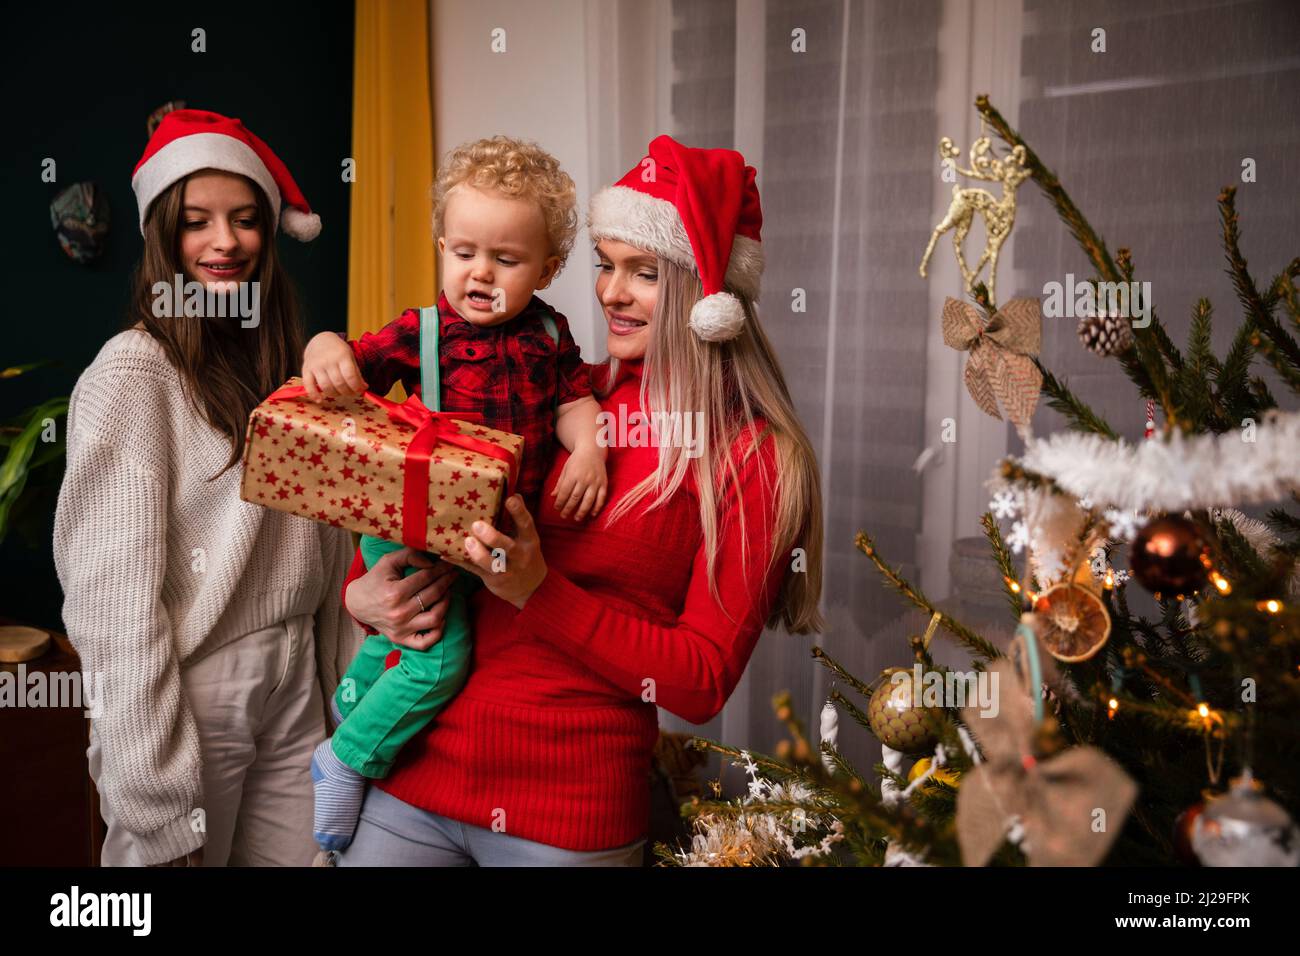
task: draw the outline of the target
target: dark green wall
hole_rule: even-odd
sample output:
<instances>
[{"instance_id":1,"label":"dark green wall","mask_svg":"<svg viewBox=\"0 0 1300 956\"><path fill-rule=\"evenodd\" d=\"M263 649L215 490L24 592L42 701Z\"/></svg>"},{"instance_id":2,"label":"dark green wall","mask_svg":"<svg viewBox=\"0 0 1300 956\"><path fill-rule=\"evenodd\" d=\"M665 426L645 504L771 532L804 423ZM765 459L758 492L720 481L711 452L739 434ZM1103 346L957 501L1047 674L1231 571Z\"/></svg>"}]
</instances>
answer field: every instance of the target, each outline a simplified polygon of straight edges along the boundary
<instances>
[{"instance_id":1,"label":"dark green wall","mask_svg":"<svg viewBox=\"0 0 1300 956\"><path fill-rule=\"evenodd\" d=\"M340 162L350 154L353 4L289 2L250 4L148 3L79 5L61 2L24 2L5 9L3 83L8 145L0 155L3 213L4 330L0 343L0 367L51 358L59 364L15 380L0 380L0 419L6 420L46 397L69 393L79 374L121 325L129 276L142 248L130 175L145 145L148 113L170 99L239 118L281 157L324 224L320 237L305 245L281 235L278 246L301 295L308 332L346 328L348 188L340 179ZM37 516L37 550L28 550L13 534L0 547L0 615L60 629L61 598L51 556L53 502L50 498ZM76 265L62 253L50 224L48 203L66 184L91 179L107 192L113 223L104 256L91 266ZM41 182L41 162L47 156L57 161L58 184ZM207 53L191 53L191 29L206 29Z\"/></svg>"}]
</instances>

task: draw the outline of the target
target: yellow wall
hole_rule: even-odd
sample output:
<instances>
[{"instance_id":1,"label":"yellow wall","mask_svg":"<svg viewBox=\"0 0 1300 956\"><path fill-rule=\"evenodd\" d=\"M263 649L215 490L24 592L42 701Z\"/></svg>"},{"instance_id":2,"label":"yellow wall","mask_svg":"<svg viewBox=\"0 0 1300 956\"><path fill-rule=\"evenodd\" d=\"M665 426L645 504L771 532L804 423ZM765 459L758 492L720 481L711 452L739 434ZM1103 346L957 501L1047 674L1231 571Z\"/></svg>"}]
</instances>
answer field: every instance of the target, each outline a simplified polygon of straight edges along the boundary
<instances>
[{"instance_id":1,"label":"yellow wall","mask_svg":"<svg viewBox=\"0 0 1300 956\"><path fill-rule=\"evenodd\" d=\"M405 308L432 305L436 300L436 264L431 222L434 155L428 6L423 0L356 0L356 13L352 147L356 179L351 185L348 305L348 338L384 327Z\"/></svg>"}]
</instances>

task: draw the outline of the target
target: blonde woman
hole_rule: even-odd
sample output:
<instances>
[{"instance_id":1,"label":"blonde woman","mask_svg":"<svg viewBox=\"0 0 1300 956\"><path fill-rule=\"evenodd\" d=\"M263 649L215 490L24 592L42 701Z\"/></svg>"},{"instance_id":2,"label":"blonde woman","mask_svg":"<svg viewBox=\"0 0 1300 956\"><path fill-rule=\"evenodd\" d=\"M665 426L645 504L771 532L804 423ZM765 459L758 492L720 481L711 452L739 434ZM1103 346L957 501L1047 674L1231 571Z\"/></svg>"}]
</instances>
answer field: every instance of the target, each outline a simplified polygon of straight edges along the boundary
<instances>
[{"instance_id":1,"label":"blonde woman","mask_svg":"<svg viewBox=\"0 0 1300 956\"><path fill-rule=\"evenodd\" d=\"M719 713L741 676L764 626L780 623L795 634L820 630L822 518L816 459L794 411L776 356L758 322L761 212L754 171L736 151L692 149L660 135L631 173L592 200L589 222L599 261L596 288L608 326L608 363L595 369L596 390L608 423L608 507L599 518L577 525L558 512L550 495L565 465L564 452L553 462L535 518L515 496L507 504L516 528L513 537L477 524L466 542L472 560L461 564L485 581L470 607L477 642L473 669L462 692L402 754L391 775L368 790L356 836L339 865L641 865L648 822L648 773L658 732L656 705L697 724ZM397 576L355 562L344 596L353 616L384 633L402 632L422 608L397 592ZM441 636L438 628L398 642L421 648ZM791 571L794 548L806 555L806 570ZM504 551L506 567L493 571L493 550Z\"/></svg>"}]
</instances>

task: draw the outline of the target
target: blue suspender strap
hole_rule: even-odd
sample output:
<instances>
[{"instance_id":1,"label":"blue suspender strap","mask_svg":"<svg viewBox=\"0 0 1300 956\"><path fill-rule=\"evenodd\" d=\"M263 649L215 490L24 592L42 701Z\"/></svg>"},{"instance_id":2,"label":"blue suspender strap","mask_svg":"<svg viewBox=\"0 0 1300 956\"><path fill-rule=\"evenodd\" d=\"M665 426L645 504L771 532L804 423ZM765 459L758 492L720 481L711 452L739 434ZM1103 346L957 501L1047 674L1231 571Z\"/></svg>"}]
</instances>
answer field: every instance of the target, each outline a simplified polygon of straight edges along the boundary
<instances>
[{"instance_id":1,"label":"blue suspender strap","mask_svg":"<svg viewBox=\"0 0 1300 956\"><path fill-rule=\"evenodd\" d=\"M439 311L436 305L420 309L420 358L422 399L424 406L432 411L440 411Z\"/></svg>"},{"instance_id":2,"label":"blue suspender strap","mask_svg":"<svg viewBox=\"0 0 1300 956\"><path fill-rule=\"evenodd\" d=\"M420 357L422 400L425 406L433 411L440 411L440 365L439 346L440 316L436 306L420 308ZM557 323L549 314L543 314L542 319L548 335L557 345L559 338Z\"/></svg>"}]
</instances>

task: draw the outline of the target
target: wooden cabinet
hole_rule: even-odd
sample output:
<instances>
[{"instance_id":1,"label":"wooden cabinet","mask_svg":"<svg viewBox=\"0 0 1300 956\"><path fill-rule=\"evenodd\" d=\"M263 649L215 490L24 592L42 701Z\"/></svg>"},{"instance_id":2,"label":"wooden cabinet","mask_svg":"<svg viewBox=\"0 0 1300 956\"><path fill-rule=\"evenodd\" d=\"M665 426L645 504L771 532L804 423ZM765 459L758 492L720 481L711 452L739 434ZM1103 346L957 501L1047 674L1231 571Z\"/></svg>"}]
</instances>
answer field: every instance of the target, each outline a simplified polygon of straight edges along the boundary
<instances>
[{"instance_id":1,"label":"wooden cabinet","mask_svg":"<svg viewBox=\"0 0 1300 956\"><path fill-rule=\"evenodd\" d=\"M105 828L98 812L98 795L89 775L87 757L89 722L81 706L51 706L48 697L44 706L0 706L0 842L0 866L97 866ZM39 679L52 688L51 676L79 674L80 660L64 635L51 632L52 642L45 654L23 664L0 664L17 684L21 674L27 687ZM15 686L18 694L26 693L26 686Z\"/></svg>"}]
</instances>

